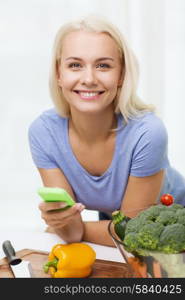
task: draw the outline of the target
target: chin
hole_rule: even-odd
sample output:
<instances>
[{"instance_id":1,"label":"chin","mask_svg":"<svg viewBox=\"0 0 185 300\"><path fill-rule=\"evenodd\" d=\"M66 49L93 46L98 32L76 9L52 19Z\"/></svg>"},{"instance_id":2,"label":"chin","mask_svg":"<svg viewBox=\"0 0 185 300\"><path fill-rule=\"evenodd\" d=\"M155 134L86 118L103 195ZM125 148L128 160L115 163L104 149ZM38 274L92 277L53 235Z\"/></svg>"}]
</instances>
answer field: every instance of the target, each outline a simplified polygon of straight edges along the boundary
<instances>
[{"instance_id":1,"label":"chin","mask_svg":"<svg viewBox=\"0 0 185 300\"><path fill-rule=\"evenodd\" d=\"M80 105L78 106L73 106L73 110L77 112L85 113L90 114L95 114L103 112L105 109L106 111L106 107L101 107L98 105L99 106L95 105Z\"/></svg>"}]
</instances>

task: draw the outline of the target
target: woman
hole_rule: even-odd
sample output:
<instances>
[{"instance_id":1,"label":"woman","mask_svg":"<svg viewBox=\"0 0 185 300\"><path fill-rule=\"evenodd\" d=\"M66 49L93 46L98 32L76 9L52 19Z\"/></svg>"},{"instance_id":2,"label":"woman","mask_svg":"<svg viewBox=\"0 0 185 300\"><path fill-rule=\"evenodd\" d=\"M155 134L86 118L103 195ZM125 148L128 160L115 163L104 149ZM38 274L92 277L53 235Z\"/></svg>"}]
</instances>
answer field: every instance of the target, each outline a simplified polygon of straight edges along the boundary
<instances>
[{"instance_id":1,"label":"woman","mask_svg":"<svg viewBox=\"0 0 185 300\"><path fill-rule=\"evenodd\" d=\"M113 245L107 230L108 220L102 220L95 222L83 222L80 214L84 208L101 211L110 217L112 210L121 209L127 216L134 217L140 211L156 203L159 199L161 194L170 193L175 197L175 201L185 204L185 190L184 179L175 170L170 167L167 155L167 132L162 122L154 113L152 107L141 102L136 93L138 77L138 71L136 59L118 30L111 24L98 18L88 17L82 20L67 24L58 31L54 46L50 83L50 89L55 108L45 112L32 123L29 130L29 140L33 159L41 176L44 186L64 188L73 198L77 202L73 207L63 211L51 212L51 210L57 209L65 205L60 203L43 203L39 205L42 217L49 226L63 239L67 242L87 241L105 245Z\"/></svg>"}]
</instances>

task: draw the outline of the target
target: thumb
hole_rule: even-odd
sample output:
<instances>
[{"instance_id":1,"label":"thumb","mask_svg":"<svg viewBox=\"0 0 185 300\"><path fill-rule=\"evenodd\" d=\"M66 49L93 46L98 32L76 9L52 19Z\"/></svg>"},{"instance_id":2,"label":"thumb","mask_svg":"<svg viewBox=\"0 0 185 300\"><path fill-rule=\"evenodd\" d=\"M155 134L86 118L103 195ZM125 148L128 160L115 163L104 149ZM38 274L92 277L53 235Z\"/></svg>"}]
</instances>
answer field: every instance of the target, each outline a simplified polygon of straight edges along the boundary
<instances>
[{"instance_id":1,"label":"thumb","mask_svg":"<svg viewBox=\"0 0 185 300\"><path fill-rule=\"evenodd\" d=\"M82 212L85 208L85 206L81 203L76 203L73 207L74 210L80 212Z\"/></svg>"}]
</instances>

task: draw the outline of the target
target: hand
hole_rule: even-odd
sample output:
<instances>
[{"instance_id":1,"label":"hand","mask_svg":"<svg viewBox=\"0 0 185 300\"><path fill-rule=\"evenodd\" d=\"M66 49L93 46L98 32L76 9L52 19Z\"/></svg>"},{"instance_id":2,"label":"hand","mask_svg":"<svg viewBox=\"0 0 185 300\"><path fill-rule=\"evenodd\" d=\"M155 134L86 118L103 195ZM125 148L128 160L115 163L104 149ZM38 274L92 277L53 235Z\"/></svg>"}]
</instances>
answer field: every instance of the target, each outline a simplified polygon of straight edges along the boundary
<instances>
[{"instance_id":1,"label":"hand","mask_svg":"<svg viewBox=\"0 0 185 300\"><path fill-rule=\"evenodd\" d=\"M73 219L80 216L79 215L83 210L85 207L82 203L77 203L71 207L66 209L67 210L61 211L60 209L65 207L67 205L64 203L59 202L55 202L49 203L41 202L39 206L39 208L41 212L41 216L44 220L46 224L54 228L54 229L58 229L63 227L70 223L71 220L75 220Z\"/></svg>"}]
</instances>

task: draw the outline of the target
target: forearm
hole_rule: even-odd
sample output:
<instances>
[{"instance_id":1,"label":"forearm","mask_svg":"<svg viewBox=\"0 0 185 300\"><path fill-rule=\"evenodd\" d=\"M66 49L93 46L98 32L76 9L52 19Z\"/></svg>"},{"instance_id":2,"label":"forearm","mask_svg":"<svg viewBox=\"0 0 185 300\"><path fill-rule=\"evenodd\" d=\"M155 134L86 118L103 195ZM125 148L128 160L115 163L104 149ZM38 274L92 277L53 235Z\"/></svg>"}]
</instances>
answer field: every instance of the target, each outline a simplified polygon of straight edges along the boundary
<instances>
[{"instance_id":1,"label":"forearm","mask_svg":"<svg viewBox=\"0 0 185 300\"><path fill-rule=\"evenodd\" d=\"M105 220L106 221L98 221L88 222L84 222L84 232L83 237L82 237L84 241L91 242L97 244L108 246L115 246L108 232L108 225L109 221Z\"/></svg>"},{"instance_id":2,"label":"forearm","mask_svg":"<svg viewBox=\"0 0 185 300\"><path fill-rule=\"evenodd\" d=\"M84 241L102 245L109 246L115 246L108 232L108 225L109 221L101 221L83 222L79 219L75 219L68 224L61 228L54 228L54 232L61 237L64 241L68 243L79 242Z\"/></svg>"}]
</instances>

